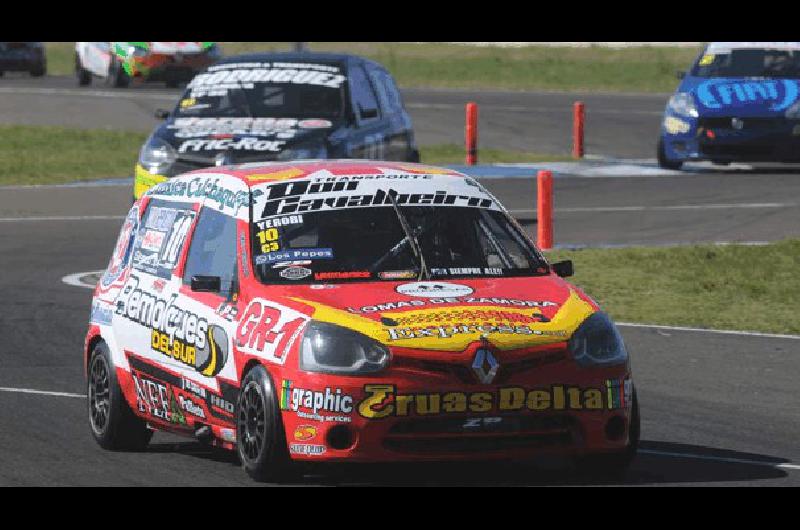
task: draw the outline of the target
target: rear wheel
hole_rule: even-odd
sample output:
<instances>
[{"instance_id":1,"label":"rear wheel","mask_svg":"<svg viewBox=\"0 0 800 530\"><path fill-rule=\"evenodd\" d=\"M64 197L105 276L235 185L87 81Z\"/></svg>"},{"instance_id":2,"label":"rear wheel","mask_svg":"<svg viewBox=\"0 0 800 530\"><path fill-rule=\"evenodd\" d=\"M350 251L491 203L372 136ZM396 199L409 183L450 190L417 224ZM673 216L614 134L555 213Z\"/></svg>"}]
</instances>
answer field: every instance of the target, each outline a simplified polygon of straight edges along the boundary
<instances>
[{"instance_id":1,"label":"rear wheel","mask_svg":"<svg viewBox=\"0 0 800 530\"><path fill-rule=\"evenodd\" d=\"M141 450L145 448L153 435L153 431L147 428L144 422L131 411L118 384L116 373L107 345L101 341L93 350L88 369L88 412L90 425L93 436L101 447L111 450Z\"/></svg>"},{"instance_id":2,"label":"rear wheel","mask_svg":"<svg viewBox=\"0 0 800 530\"><path fill-rule=\"evenodd\" d=\"M668 159L666 155L663 139L659 139L657 150L657 158L658 164L661 168L673 170L680 170L684 162L673 160Z\"/></svg>"},{"instance_id":3,"label":"rear wheel","mask_svg":"<svg viewBox=\"0 0 800 530\"><path fill-rule=\"evenodd\" d=\"M33 77L40 77L45 75L46 71L46 65L43 63L32 68L29 73Z\"/></svg>"},{"instance_id":4,"label":"rear wheel","mask_svg":"<svg viewBox=\"0 0 800 530\"><path fill-rule=\"evenodd\" d=\"M292 476L286 441L275 389L264 366L258 365L248 371L243 379L236 410L237 426L237 451L245 471L255 480L261 482L284 480Z\"/></svg>"},{"instance_id":5,"label":"rear wheel","mask_svg":"<svg viewBox=\"0 0 800 530\"><path fill-rule=\"evenodd\" d=\"M628 429L629 435L629 441L624 450L614 453L591 455L578 459L577 466L580 472L597 478L619 478L623 476L636 456L638 449L640 437L640 421L638 401L634 388L630 424Z\"/></svg>"},{"instance_id":6,"label":"rear wheel","mask_svg":"<svg viewBox=\"0 0 800 530\"><path fill-rule=\"evenodd\" d=\"M92 80L92 76L90 72L82 67L80 59L78 54L76 52L75 59L75 71L79 86L88 86Z\"/></svg>"}]
</instances>

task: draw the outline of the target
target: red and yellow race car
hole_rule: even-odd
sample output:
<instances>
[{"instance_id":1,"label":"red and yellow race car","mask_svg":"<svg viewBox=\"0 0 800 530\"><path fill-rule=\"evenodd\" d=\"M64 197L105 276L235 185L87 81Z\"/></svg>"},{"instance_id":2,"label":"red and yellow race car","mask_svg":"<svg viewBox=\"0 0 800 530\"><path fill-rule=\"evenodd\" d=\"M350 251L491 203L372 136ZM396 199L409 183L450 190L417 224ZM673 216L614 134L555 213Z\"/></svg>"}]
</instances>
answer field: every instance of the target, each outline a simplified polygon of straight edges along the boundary
<instances>
[{"instance_id":1,"label":"red and yellow race car","mask_svg":"<svg viewBox=\"0 0 800 530\"><path fill-rule=\"evenodd\" d=\"M257 480L276 480L293 471L293 463L325 461L379 462L506 459L522 460L544 455L570 456L594 471L622 472L635 455L639 437L639 414L627 350L615 325L591 298L562 278L572 273L571 262L549 263L496 198L475 180L450 170L409 163L343 160L257 163L195 171L156 185L134 204L124 223L109 264L95 290L84 352L91 431L102 448L144 448L155 430L175 432L237 451L245 470Z\"/></svg>"}]
</instances>

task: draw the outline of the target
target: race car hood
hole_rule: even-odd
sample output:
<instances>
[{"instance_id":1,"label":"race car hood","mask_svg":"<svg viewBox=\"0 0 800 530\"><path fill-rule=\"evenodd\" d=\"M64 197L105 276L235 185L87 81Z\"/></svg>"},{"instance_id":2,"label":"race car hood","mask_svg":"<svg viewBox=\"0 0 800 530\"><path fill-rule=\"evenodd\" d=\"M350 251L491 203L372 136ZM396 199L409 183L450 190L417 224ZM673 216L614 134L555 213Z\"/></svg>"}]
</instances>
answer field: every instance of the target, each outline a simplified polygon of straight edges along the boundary
<instances>
[{"instance_id":1,"label":"race car hood","mask_svg":"<svg viewBox=\"0 0 800 530\"><path fill-rule=\"evenodd\" d=\"M686 77L677 91L691 93L693 95L700 117L728 116L747 117L782 117L800 98L800 80L791 79L735 78L710 78Z\"/></svg>"},{"instance_id":2,"label":"race car hood","mask_svg":"<svg viewBox=\"0 0 800 530\"><path fill-rule=\"evenodd\" d=\"M557 276L437 281L424 281L317 284L268 288L282 290L282 296L305 306L313 319L346 327L369 336L382 343L394 347L447 351L463 351L471 344L484 338L501 351L566 341L586 318L599 309L592 300Z\"/></svg>"},{"instance_id":3,"label":"race car hood","mask_svg":"<svg viewBox=\"0 0 800 530\"><path fill-rule=\"evenodd\" d=\"M213 159L221 153L227 154L230 160L225 163L234 163L238 161L252 161L262 154L265 159L271 159L287 149L317 149L325 145L328 134L335 128L335 124L329 120L284 118L177 118L163 125L157 130L156 135L171 145L176 151L178 157L209 158L209 165L214 165Z\"/></svg>"}]
</instances>

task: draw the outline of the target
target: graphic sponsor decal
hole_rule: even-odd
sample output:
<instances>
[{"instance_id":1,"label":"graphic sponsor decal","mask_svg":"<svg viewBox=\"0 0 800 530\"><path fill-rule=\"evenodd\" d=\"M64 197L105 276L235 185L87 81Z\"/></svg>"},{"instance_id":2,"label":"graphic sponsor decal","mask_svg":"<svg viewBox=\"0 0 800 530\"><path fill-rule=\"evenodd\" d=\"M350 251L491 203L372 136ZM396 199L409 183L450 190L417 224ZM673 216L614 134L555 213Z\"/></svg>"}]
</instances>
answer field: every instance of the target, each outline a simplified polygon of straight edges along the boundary
<instances>
[{"instance_id":1,"label":"graphic sponsor decal","mask_svg":"<svg viewBox=\"0 0 800 530\"><path fill-rule=\"evenodd\" d=\"M368 271L333 271L331 272L319 272L314 274L315 280L344 279L349 279L370 278L372 274Z\"/></svg>"},{"instance_id":2,"label":"graphic sponsor decal","mask_svg":"<svg viewBox=\"0 0 800 530\"><path fill-rule=\"evenodd\" d=\"M150 329L152 349L207 376L213 376L221 371L228 358L228 339L224 329L215 325L210 325L204 317L181 307L176 302L178 295L173 293L168 300L139 288L139 277L131 275L116 301L116 314Z\"/></svg>"},{"instance_id":3,"label":"graphic sponsor decal","mask_svg":"<svg viewBox=\"0 0 800 530\"><path fill-rule=\"evenodd\" d=\"M324 178L318 178L310 180L295 180L268 184L253 193L260 196L258 204L263 204L261 218L268 218L273 216L336 209L373 206L391 206L392 201L386 190L380 188L384 184L373 181L381 175L369 175L373 180L358 180L338 178L331 180ZM442 190L429 191L430 187L425 187L414 193L398 193L396 199L397 205L423 205L472 207L496 210L497 206L493 198L481 190L464 189L465 194ZM420 179L422 175L408 175ZM388 174L381 177L388 178ZM358 191L362 193L349 193Z\"/></svg>"},{"instance_id":4,"label":"graphic sponsor decal","mask_svg":"<svg viewBox=\"0 0 800 530\"><path fill-rule=\"evenodd\" d=\"M633 389L629 378L628 383L618 380L606 380L601 387L587 388L571 385L556 384L549 387L529 390L517 386L500 388L494 391L466 392L399 393L396 386L391 384L368 384L364 386L365 396L357 405L358 414L369 419L379 419L387 417L396 417L515 411L590 411L615 410L628 407L631 394L624 391L625 387Z\"/></svg>"},{"instance_id":5,"label":"graphic sponsor decal","mask_svg":"<svg viewBox=\"0 0 800 530\"><path fill-rule=\"evenodd\" d=\"M188 208L181 209L154 205L148 208L145 222L139 237L139 244L135 246L135 252L133 260L133 268L137 270L158 276L164 279L171 279L172 272L179 258L191 226L196 215L195 210Z\"/></svg>"},{"instance_id":6,"label":"graphic sponsor decal","mask_svg":"<svg viewBox=\"0 0 800 530\"><path fill-rule=\"evenodd\" d=\"M285 279L294 280L299 280L307 277L311 275L312 271L309 269L302 267L292 266L280 271L279 275Z\"/></svg>"},{"instance_id":7,"label":"graphic sponsor decal","mask_svg":"<svg viewBox=\"0 0 800 530\"><path fill-rule=\"evenodd\" d=\"M278 364L284 364L289 350L297 338L308 318L300 312L284 307L278 306L264 299L256 298L250 302L243 313L236 331L236 345L243 352L257 356Z\"/></svg>"},{"instance_id":8,"label":"graphic sponsor decal","mask_svg":"<svg viewBox=\"0 0 800 530\"><path fill-rule=\"evenodd\" d=\"M241 63L241 65L224 64L198 75L189 83L188 87L191 91L191 97L224 95L227 90L235 88L252 89L256 83L310 85L338 89L347 80L340 67L336 66L312 63L264 62L262 63Z\"/></svg>"},{"instance_id":9,"label":"graphic sponsor decal","mask_svg":"<svg viewBox=\"0 0 800 530\"><path fill-rule=\"evenodd\" d=\"M454 276L477 275L486 275L503 276L503 268L481 267L463 267L461 268L431 268L430 271L432 275L443 276Z\"/></svg>"},{"instance_id":10,"label":"graphic sponsor decal","mask_svg":"<svg viewBox=\"0 0 800 530\"><path fill-rule=\"evenodd\" d=\"M309 455L320 455L326 453L326 446L314 444L299 444L294 443L290 444L290 452L296 454Z\"/></svg>"},{"instance_id":11,"label":"graphic sponsor decal","mask_svg":"<svg viewBox=\"0 0 800 530\"><path fill-rule=\"evenodd\" d=\"M312 129L329 128L333 125L331 121L320 119L306 119L298 122L298 127L306 129Z\"/></svg>"},{"instance_id":12,"label":"graphic sponsor decal","mask_svg":"<svg viewBox=\"0 0 800 530\"><path fill-rule=\"evenodd\" d=\"M113 308L97 300L93 300L90 318L90 322L94 324L103 325L111 325L113 313Z\"/></svg>"},{"instance_id":13,"label":"graphic sponsor decal","mask_svg":"<svg viewBox=\"0 0 800 530\"><path fill-rule=\"evenodd\" d=\"M240 150L277 152L281 151L286 142L275 140L266 140L255 137L245 137L236 139L227 138L219 139L195 139L187 140L181 143L178 148L179 153L206 151Z\"/></svg>"},{"instance_id":14,"label":"graphic sponsor decal","mask_svg":"<svg viewBox=\"0 0 800 530\"><path fill-rule=\"evenodd\" d=\"M468 286L458 284L430 281L424 281L400 285L395 288L396 292L411 297L437 298L442 297L457 297L469 295L473 293L473 289Z\"/></svg>"},{"instance_id":15,"label":"graphic sponsor decal","mask_svg":"<svg viewBox=\"0 0 800 530\"><path fill-rule=\"evenodd\" d=\"M101 288L108 288L117 281L120 280L131 259L131 253L135 238L137 234L139 225L139 211L138 206L134 206L127 215L122 227L109 264L100 281Z\"/></svg>"},{"instance_id":16,"label":"graphic sponsor decal","mask_svg":"<svg viewBox=\"0 0 800 530\"><path fill-rule=\"evenodd\" d=\"M794 80L784 79L767 80L733 81L722 79L712 79L699 84L696 89L697 98L704 107L711 109L719 109L725 106L759 105L769 103L769 111L781 111L786 109L798 98L798 82Z\"/></svg>"},{"instance_id":17,"label":"graphic sponsor decal","mask_svg":"<svg viewBox=\"0 0 800 530\"><path fill-rule=\"evenodd\" d=\"M265 230L271 228L277 228L289 225L302 224L303 222L303 215L288 215L290 216L278 217L269 219L265 219L256 223L260 230Z\"/></svg>"},{"instance_id":18,"label":"graphic sponsor decal","mask_svg":"<svg viewBox=\"0 0 800 530\"><path fill-rule=\"evenodd\" d=\"M402 270L398 271L383 271L379 273L379 278L386 280L390 280L411 279L417 277L417 272L412 270Z\"/></svg>"},{"instance_id":19,"label":"graphic sponsor decal","mask_svg":"<svg viewBox=\"0 0 800 530\"><path fill-rule=\"evenodd\" d=\"M314 439L317 435L317 431L316 427L308 425L302 425L297 427L294 431L294 437L296 441L306 441Z\"/></svg>"},{"instance_id":20,"label":"graphic sponsor decal","mask_svg":"<svg viewBox=\"0 0 800 530\"><path fill-rule=\"evenodd\" d=\"M241 208L247 209L249 202L249 193L245 190L233 190L226 188L219 183L221 177L203 176L188 180L168 180L155 185L146 192L147 196L159 195L201 200L206 199L211 202L215 202L218 210L232 209L232 215L237 215Z\"/></svg>"},{"instance_id":21,"label":"graphic sponsor decal","mask_svg":"<svg viewBox=\"0 0 800 530\"><path fill-rule=\"evenodd\" d=\"M421 324L442 324L453 323L457 324L510 323L521 323L526 324L551 322L538 308L528 310L506 309L486 306L471 308L455 308L447 310L439 309L432 309L383 315L391 318L397 326Z\"/></svg>"},{"instance_id":22,"label":"graphic sponsor decal","mask_svg":"<svg viewBox=\"0 0 800 530\"><path fill-rule=\"evenodd\" d=\"M146 375L132 371L131 373L137 397L137 407L140 413L146 414L166 422L182 425L187 424L183 409L178 402L171 386L166 383Z\"/></svg>"},{"instance_id":23,"label":"graphic sponsor decal","mask_svg":"<svg viewBox=\"0 0 800 530\"><path fill-rule=\"evenodd\" d=\"M506 305L518 307L532 307L536 308L551 307L558 307L557 303L550 301L539 301L512 299L499 297L447 297L445 298L433 298L426 300L394 301L380 303L373 305L363 306L356 308L350 307L346 308L349 312L358 314L363 313L370 313L382 311L389 311L413 307L422 307L430 304L434 305L447 304L479 304Z\"/></svg>"},{"instance_id":24,"label":"graphic sponsor decal","mask_svg":"<svg viewBox=\"0 0 800 530\"><path fill-rule=\"evenodd\" d=\"M333 259L334 255L332 248L296 248L294 249L287 249L275 252L269 252L262 255L256 256L256 265L287 261Z\"/></svg>"},{"instance_id":25,"label":"graphic sponsor decal","mask_svg":"<svg viewBox=\"0 0 800 530\"><path fill-rule=\"evenodd\" d=\"M470 325L436 326L405 328L391 328L386 330L390 341L425 338L436 338L447 339L457 335L466 335L477 334L481 335L504 334L550 336L564 339L568 336L565 330L544 330L532 329L527 326L495 325L485 324L487 325Z\"/></svg>"},{"instance_id":26,"label":"graphic sponsor decal","mask_svg":"<svg viewBox=\"0 0 800 530\"><path fill-rule=\"evenodd\" d=\"M226 137L231 138L235 135L246 135L262 137L275 137L283 139L293 138L297 135L298 120L294 118L251 118L239 117L223 118L179 117L167 128L174 131L175 137L180 139L204 137Z\"/></svg>"},{"instance_id":27,"label":"graphic sponsor decal","mask_svg":"<svg viewBox=\"0 0 800 530\"><path fill-rule=\"evenodd\" d=\"M351 422L350 414L353 410L353 397L343 393L339 387L334 390L330 387L326 387L324 391L317 391L293 387L293 381L284 379L282 382L279 405L281 410L294 411L298 417L324 422Z\"/></svg>"}]
</instances>

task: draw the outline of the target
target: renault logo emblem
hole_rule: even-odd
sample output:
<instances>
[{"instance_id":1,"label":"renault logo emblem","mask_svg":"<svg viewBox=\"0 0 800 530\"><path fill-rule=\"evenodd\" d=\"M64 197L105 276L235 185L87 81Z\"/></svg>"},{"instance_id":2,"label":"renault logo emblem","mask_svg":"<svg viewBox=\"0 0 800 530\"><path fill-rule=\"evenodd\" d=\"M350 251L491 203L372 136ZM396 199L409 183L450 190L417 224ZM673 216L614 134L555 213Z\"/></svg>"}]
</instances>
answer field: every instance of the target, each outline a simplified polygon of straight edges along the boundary
<instances>
[{"instance_id":1,"label":"renault logo emblem","mask_svg":"<svg viewBox=\"0 0 800 530\"><path fill-rule=\"evenodd\" d=\"M499 363L489 349L479 348L476 353L472 364L472 368L481 383L490 384L496 376L499 367Z\"/></svg>"},{"instance_id":2,"label":"renault logo emblem","mask_svg":"<svg viewBox=\"0 0 800 530\"><path fill-rule=\"evenodd\" d=\"M219 153L215 156L214 160L215 166L221 166L225 165L226 161L226 153L222 152L224 153Z\"/></svg>"}]
</instances>

